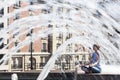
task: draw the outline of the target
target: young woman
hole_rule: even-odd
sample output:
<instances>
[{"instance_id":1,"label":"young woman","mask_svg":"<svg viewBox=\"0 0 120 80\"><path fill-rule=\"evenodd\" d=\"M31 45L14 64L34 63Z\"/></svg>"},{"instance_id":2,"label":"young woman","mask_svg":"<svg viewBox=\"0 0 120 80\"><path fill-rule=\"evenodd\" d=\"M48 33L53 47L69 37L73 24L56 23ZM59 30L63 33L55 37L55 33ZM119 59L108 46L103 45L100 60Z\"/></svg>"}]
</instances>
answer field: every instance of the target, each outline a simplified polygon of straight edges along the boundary
<instances>
[{"instance_id":1,"label":"young woman","mask_svg":"<svg viewBox=\"0 0 120 80\"><path fill-rule=\"evenodd\" d=\"M89 65L85 65L81 66L81 68L84 72L85 70L85 73L100 73L101 72L100 59L100 53L98 51L100 47L98 45L94 44L93 47L94 52L93 52L91 57L90 64Z\"/></svg>"}]
</instances>

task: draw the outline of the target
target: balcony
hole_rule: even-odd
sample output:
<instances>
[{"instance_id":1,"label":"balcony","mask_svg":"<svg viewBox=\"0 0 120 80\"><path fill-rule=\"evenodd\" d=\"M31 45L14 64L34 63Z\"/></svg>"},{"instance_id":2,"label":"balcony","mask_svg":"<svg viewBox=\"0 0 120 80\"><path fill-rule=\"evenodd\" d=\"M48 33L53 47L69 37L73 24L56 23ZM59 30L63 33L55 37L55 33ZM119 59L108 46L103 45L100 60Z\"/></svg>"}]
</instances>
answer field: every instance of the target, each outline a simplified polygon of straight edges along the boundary
<instances>
[{"instance_id":1,"label":"balcony","mask_svg":"<svg viewBox=\"0 0 120 80\"><path fill-rule=\"evenodd\" d=\"M88 61L88 55L90 54L85 53L84 57L82 53L73 53L69 54L71 53L66 54L68 53L64 54L59 57L58 58L55 62L55 64L53 66L52 70L75 70L75 67L76 65L82 63L80 62L84 63L87 63ZM11 72L14 71L23 71L23 72L27 71L31 71L31 70L30 54L29 53L16 53L19 55L14 55L10 60L8 64L9 68L9 69L6 70L9 71ZM34 70L38 71L43 69L43 68L47 63L49 59L50 55L49 53L34 53L33 56L33 70Z\"/></svg>"}]
</instances>

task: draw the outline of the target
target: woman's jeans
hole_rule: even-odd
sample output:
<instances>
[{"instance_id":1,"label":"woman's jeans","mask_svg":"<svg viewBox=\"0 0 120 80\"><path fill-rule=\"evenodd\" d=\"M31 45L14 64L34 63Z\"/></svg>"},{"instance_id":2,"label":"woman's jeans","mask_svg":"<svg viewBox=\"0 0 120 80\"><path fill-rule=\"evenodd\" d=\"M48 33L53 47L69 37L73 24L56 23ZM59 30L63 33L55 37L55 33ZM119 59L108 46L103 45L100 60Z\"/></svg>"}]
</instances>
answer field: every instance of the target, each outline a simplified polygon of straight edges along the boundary
<instances>
[{"instance_id":1,"label":"woman's jeans","mask_svg":"<svg viewBox=\"0 0 120 80\"><path fill-rule=\"evenodd\" d=\"M91 67L83 66L80 68L84 71L86 72L84 73L100 73L101 71L101 69L97 67Z\"/></svg>"}]
</instances>

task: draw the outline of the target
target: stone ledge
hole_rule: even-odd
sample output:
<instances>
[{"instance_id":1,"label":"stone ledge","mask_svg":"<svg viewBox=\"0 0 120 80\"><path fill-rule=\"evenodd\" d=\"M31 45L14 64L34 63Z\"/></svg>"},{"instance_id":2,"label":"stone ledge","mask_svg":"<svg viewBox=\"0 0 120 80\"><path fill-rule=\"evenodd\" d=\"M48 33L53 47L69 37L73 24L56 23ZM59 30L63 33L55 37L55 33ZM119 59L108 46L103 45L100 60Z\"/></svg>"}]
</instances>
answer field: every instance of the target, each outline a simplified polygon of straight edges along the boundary
<instances>
[{"instance_id":1,"label":"stone ledge","mask_svg":"<svg viewBox=\"0 0 120 80\"><path fill-rule=\"evenodd\" d=\"M93 74L85 74L81 73L75 74L76 73L72 71L70 72L71 71L63 73L56 71L58 72L53 73L55 72L49 73L49 74L47 78L44 80L120 80L120 74L110 74L112 73L108 74L104 74L106 73L103 74L104 73L101 74L95 74L97 73ZM36 71L32 72L15 72L16 73L17 73L19 80L36 80L39 74L39 72L34 72ZM11 80L11 76L14 72L0 72L0 80Z\"/></svg>"}]
</instances>

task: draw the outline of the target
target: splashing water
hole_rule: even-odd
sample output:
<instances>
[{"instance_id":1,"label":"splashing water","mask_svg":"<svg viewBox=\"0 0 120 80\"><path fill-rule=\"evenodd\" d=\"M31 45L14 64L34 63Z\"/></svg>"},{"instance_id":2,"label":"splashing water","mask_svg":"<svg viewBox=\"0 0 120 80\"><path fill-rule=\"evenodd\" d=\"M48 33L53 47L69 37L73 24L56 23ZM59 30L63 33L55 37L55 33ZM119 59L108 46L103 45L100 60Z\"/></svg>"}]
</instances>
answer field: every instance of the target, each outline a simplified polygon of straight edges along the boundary
<instances>
[{"instance_id":1,"label":"splashing water","mask_svg":"<svg viewBox=\"0 0 120 80\"><path fill-rule=\"evenodd\" d=\"M39 76L37 80L44 80L53 66L58 56L62 55L68 44L74 43L75 44L82 44L85 48L89 48L90 47L95 43L100 45L101 47L100 52L101 50L103 62L106 62L112 65L116 65L119 66L120 62L119 58L120 58L120 32L120 1L118 0L43 0L47 3L45 4L40 4L28 6L24 8L21 8L17 11L4 15L0 20L0 22L6 18L8 18L19 12L20 13L23 11L31 9L33 10L42 9L44 8L49 10L51 7L54 8L49 14L45 14L41 13L40 14L36 16L32 16L17 20L11 24L9 26L7 29L1 29L0 34L5 34L7 35L7 33L13 31L9 36L8 34L7 38L11 37L15 33L19 32L19 35L17 35L13 42L18 39L20 35L24 34L37 27L46 26L49 24L53 24L58 26L58 30L57 28L53 29L41 30L37 35L33 33L33 38L32 42L42 37L47 37L47 35L51 34L55 31L59 33L63 32L64 33L73 33L75 36L70 39L66 41L54 52L52 56L48 62ZM10 49L10 53L6 54L0 61L0 62L5 61L11 57L17 50L26 45L30 43L30 38L26 37L19 45ZM0 2L4 2L0 5L0 10L4 7L9 6L17 2L17 0L8 0L10 1L4 0L0 0ZM113 66L109 66L109 70L106 66L103 66L103 72L109 71L107 72L109 73L111 68L115 68ZM65 30L63 27L65 26L63 25L68 25L69 30ZM62 12L59 8L63 8L67 11ZM7 48L10 44L7 44L3 49ZM23 0L21 1L29 2L29 0ZM3 39L0 43L1 45L4 40L5 39ZM24 31L24 33L20 33L20 32ZM85 35L81 35L82 32Z\"/></svg>"},{"instance_id":2,"label":"splashing water","mask_svg":"<svg viewBox=\"0 0 120 80\"><path fill-rule=\"evenodd\" d=\"M18 80L18 78L17 73L16 75L15 73L11 75L11 80Z\"/></svg>"}]
</instances>

